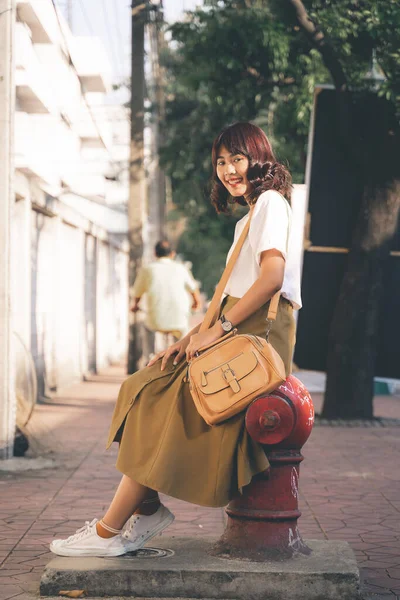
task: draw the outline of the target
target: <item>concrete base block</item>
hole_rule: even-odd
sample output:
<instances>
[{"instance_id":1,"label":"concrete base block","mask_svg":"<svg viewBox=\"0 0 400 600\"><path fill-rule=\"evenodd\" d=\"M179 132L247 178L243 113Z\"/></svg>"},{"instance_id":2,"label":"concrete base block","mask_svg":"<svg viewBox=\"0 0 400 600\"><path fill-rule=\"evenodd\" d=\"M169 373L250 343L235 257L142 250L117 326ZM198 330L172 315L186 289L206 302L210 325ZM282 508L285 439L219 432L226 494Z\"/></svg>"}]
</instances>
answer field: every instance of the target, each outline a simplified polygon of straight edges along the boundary
<instances>
[{"instance_id":1,"label":"concrete base block","mask_svg":"<svg viewBox=\"0 0 400 600\"><path fill-rule=\"evenodd\" d=\"M162 556L154 557L127 555L115 558L55 558L47 566L42 576L40 590L42 596L58 596L61 590L85 590L86 597L125 596L160 600L169 598L214 600L359 600L359 574L354 554L346 542L304 540L313 552L308 556L299 554L288 560L280 562L255 562L247 560L232 560L210 556L208 552L215 540L208 538L170 538L162 536L153 541L153 547L165 551Z\"/></svg>"}]
</instances>

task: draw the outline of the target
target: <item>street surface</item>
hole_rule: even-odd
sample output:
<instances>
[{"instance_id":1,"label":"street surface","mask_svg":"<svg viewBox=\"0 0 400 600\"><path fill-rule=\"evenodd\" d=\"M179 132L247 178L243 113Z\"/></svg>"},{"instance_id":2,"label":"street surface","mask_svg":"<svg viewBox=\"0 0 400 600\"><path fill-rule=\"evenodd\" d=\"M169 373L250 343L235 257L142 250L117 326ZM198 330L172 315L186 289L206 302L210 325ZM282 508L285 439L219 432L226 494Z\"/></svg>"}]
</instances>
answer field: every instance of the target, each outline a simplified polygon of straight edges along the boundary
<instances>
[{"instance_id":1,"label":"street surface","mask_svg":"<svg viewBox=\"0 0 400 600\"><path fill-rule=\"evenodd\" d=\"M108 426L119 386L125 376L122 367L111 367L87 382L79 383L65 390L47 404L38 405L28 426L31 442L32 470L21 471L21 459L12 462L10 467L0 462L0 600L33 600L38 597L38 586L43 568L53 555L47 550L51 538L70 535L86 521L103 514L121 475L115 470L116 446L106 453L104 449ZM337 539L349 541L356 554L362 573L364 598L380 600L400 598L400 396L380 396L375 399L375 415L398 420L383 426L355 427L317 425L303 452L305 459L301 466L300 489L300 507L303 513L298 525L303 537L311 539ZM208 509L165 498L165 502L176 515L175 523L167 530L168 535L215 536L222 533L224 525L224 509ZM316 409L320 408L321 394L313 394ZM28 459L22 459L23 467ZM151 544L156 546L156 537Z\"/></svg>"}]
</instances>

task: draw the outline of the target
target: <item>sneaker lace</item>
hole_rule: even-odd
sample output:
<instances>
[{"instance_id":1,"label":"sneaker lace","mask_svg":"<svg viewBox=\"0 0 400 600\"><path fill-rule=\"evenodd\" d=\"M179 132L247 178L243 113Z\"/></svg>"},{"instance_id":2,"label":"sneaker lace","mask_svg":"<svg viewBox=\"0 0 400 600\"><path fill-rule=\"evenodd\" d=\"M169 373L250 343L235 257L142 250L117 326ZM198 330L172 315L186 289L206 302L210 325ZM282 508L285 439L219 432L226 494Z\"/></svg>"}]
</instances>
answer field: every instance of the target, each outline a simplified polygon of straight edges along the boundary
<instances>
[{"instance_id":1,"label":"sneaker lace","mask_svg":"<svg viewBox=\"0 0 400 600\"><path fill-rule=\"evenodd\" d=\"M128 527L125 532L124 531L123 537L127 538L131 533L135 525L140 519L140 515L135 515L129 520L129 523Z\"/></svg>"},{"instance_id":2,"label":"sneaker lace","mask_svg":"<svg viewBox=\"0 0 400 600\"><path fill-rule=\"evenodd\" d=\"M85 525L78 529L74 534L70 536L66 539L66 543L74 542L85 537L89 532L90 534L90 530L97 521L96 517L95 519L94 519L90 522L85 520Z\"/></svg>"}]
</instances>

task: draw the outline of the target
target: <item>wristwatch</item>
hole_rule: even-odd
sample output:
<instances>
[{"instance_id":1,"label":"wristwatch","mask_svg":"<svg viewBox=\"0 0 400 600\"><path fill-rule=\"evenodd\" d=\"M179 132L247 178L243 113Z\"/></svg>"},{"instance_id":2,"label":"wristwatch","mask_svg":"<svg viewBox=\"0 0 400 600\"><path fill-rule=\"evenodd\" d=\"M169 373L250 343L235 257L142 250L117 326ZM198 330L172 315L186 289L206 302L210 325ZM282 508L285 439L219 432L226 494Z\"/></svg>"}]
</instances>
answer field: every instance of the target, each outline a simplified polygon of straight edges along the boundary
<instances>
[{"instance_id":1,"label":"wristwatch","mask_svg":"<svg viewBox=\"0 0 400 600\"><path fill-rule=\"evenodd\" d=\"M231 332L234 327L232 323L226 319L224 315L222 315L220 319L221 325L224 331L224 332L228 333Z\"/></svg>"}]
</instances>

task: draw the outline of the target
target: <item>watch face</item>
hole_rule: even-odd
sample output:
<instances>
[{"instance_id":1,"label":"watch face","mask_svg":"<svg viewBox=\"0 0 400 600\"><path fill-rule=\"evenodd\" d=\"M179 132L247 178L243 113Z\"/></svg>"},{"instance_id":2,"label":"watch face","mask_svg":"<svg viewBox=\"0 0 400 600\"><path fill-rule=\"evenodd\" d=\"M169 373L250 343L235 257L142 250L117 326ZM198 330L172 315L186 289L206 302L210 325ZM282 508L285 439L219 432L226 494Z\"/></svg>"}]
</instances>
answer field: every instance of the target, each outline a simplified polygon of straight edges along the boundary
<instances>
[{"instance_id":1,"label":"watch face","mask_svg":"<svg viewBox=\"0 0 400 600\"><path fill-rule=\"evenodd\" d=\"M231 323L229 321L225 321L221 323L223 330L227 332L231 331L232 327L233 327Z\"/></svg>"}]
</instances>

